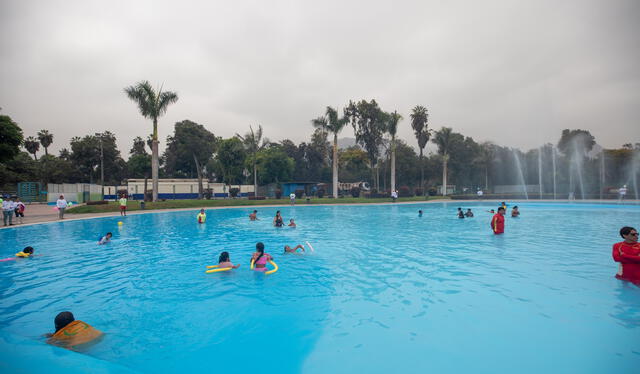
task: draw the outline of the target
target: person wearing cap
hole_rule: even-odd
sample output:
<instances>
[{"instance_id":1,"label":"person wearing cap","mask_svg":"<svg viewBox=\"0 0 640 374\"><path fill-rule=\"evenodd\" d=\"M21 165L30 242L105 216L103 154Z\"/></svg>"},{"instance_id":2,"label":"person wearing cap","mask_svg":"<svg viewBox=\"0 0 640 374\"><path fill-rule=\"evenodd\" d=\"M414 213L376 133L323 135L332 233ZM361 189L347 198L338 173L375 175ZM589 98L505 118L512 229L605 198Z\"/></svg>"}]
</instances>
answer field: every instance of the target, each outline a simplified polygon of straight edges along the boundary
<instances>
[{"instance_id":1,"label":"person wearing cap","mask_svg":"<svg viewBox=\"0 0 640 374\"><path fill-rule=\"evenodd\" d=\"M56 206L58 210L59 214L59 219L64 219L64 212L68 205L68 204L63 195L60 195L59 198L56 203Z\"/></svg>"}]
</instances>

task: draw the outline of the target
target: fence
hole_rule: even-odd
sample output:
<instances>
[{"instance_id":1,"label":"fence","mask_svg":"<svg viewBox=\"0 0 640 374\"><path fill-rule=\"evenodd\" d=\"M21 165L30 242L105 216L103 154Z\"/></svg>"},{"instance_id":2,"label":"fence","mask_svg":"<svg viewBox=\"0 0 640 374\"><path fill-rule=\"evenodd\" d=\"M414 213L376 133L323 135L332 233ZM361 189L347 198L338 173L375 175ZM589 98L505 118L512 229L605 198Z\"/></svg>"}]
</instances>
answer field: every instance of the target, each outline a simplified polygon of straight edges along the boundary
<instances>
[{"instance_id":1,"label":"fence","mask_svg":"<svg viewBox=\"0 0 640 374\"><path fill-rule=\"evenodd\" d=\"M55 184L49 183L47 186L47 201L50 203L57 201L60 195L63 195L67 201L78 203L85 203L88 201L102 200L102 186L94 184L84 184L80 183L76 184Z\"/></svg>"}]
</instances>

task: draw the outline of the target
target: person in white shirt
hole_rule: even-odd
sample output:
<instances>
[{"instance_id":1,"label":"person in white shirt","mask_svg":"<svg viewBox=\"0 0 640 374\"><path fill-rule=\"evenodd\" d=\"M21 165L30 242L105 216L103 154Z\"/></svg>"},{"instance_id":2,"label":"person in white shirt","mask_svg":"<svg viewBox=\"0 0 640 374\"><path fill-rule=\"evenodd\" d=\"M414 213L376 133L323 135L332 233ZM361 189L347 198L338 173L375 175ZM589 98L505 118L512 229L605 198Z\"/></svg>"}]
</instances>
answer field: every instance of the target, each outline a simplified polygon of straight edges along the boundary
<instances>
[{"instance_id":1,"label":"person in white shirt","mask_svg":"<svg viewBox=\"0 0 640 374\"><path fill-rule=\"evenodd\" d=\"M626 185L622 185L624 186L619 189L619 199L620 201L624 200L625 197L627 192L627 187Z\"/></svg>"},{"instance_id":2,"label":"person in white shirt","mask_svg":"<svg viewBox=\"0 0 640 374\"><path fill-rule=\"evenodd\" d=\"M63 195L60 195L60 196L56 203L56 207L58 208L59 215L59 219L63 219L64 217L64 212L68 205L68 204Z\"/></svg>"},{"instance_id":3,"label":"person in white shirt","mask_svg":"<svg viewBox=\"0 0 640 374\"><path fill-rule=\"evenodd\" d=\"M481 199L483 195L483 191L480 189L478 189L477 194L478 198Z\"/></svg>"},{"instance_id":4,"label":"person in white shirt","mask_svg":"<svg viewBox=\"0 0 640 374\"><path fill-rule=\"evenodd\" d=\"M12 197L5 200L2 203L3 216L3 220L4 226L7 226L7 220L9 223L9 225L13 225L12 221L16 206L15 202L14 202Z\"/></svg>"},{"instance_id":5,"label":"person in white shirt","mask_svg":"<svg viewBox=\"0 0 640 374\"><path fill-rule=\"evenodd\" d=\"M395 190L391 192L391 196L393 200L394 203L396 201L398 197L398 193L397 190Z\"/></svg>"},{"instance_id":6,"label":"person in white shirt","mask_svg":"<svg viewBox=\"0 0 640 374\"><path fill-rule=\"evenodd\" d=\"M292 192L289 197L290 197L290 201L291 205L295 205L295 200L296 196L295 193Z\"/></svg>"}]
</instances>

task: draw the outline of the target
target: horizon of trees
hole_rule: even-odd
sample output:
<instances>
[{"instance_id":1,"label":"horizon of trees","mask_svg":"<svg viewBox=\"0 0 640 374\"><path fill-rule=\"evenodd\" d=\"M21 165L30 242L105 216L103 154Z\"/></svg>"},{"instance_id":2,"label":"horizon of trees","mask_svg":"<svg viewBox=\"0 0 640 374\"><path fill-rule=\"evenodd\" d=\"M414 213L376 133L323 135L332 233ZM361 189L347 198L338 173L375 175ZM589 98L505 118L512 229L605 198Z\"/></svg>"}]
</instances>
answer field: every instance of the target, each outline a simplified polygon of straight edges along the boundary
<instances>
[{"instance_id":1,"label":"horizon of trees","mask_svg":"<svg viewBox=\"0 0 640 374\"><path fill-rule=\"evenodd\" d=\"M414 107L406 122L400 113L383 111L375 100L363 100L347 104L342 115L329 106L324 115L310 121L310 139L297 144L287 138L274 142L264 137L261 126L250 126L246 134L225 138L218 137L207 127L187 119L175 123L173 133L166 136L167 147L157 161L159 178L197 178L232 184L265 184L292 181L305 181L331 184L338 175L340 182L368 182L377 192L389 191L395 181L395 189L406 188L417 194L434 193L436 187L445 184L453 185L457 194L478 189L491 190L493 186L520 184L537 185L542 182L542 193L551 194L554 176L551 171L555 162L557 194L573 191L577 196L602 193L601 187L616 187L637 182L640 159L640 143L628 143L617 149L605 149L594 157L595 138L586 130L563 130L556 145L548 144L526 151L485 142L481 143L446 126L436 130L429 126L427 108L419 105ZM136 137L125 161L116 144L116 135L108 131L71 138L68 147L62 148L57 156L48 154L48 149L58 137L46 130L25 138L21 129L8 115L0 116L0 186L25 181L48 183L103 183L100 179L100 142L103 148L105 185L119 185L129 178L152 178L153 133L146 139ZM337 149L338 132L346 125L353 126L357 144L346 148ZM394 136L400 126L411 126L415 135L415 146ZM421 152L430 140L438 149L426 155ZM517 164L521 165L522 175L518 171ZM544 172L539 176L540 165Z\"/></svg>"}]
</instances>

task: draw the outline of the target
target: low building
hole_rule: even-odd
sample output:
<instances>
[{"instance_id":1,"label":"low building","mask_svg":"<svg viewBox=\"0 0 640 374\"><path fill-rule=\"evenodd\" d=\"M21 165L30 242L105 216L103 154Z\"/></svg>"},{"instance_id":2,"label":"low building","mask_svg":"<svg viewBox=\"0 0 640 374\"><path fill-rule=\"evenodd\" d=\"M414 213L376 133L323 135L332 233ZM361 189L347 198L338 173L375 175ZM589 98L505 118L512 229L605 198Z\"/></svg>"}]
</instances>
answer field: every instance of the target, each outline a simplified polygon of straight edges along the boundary
<instances>
[{"instance_id":1,"label":"low building","mask_svg":"<svg viewBox=\"0 0 640 374\"><path fill-rule=\"evenodd\" d=\"M158 199L194 199L198 198L198 192L199 188L198 179L159 179L158 194ZM223 183L210 182L206 180L202 181L203 193L211 192L211 198L226 198L230 196L229 191L233 188L239 188L239 197L247 197L253 193L254 189L254 185L227 185ZM105 194L104 198L108 200L117 200L118 191L125 190L132 199L139 200L143 200L144 196L145 183L145 179L128 179L126 185L118 187L114 186L105 187ZM148 192L153 189L152 179L146 179L146 186Z\"/></svg>"}]
</instances>

